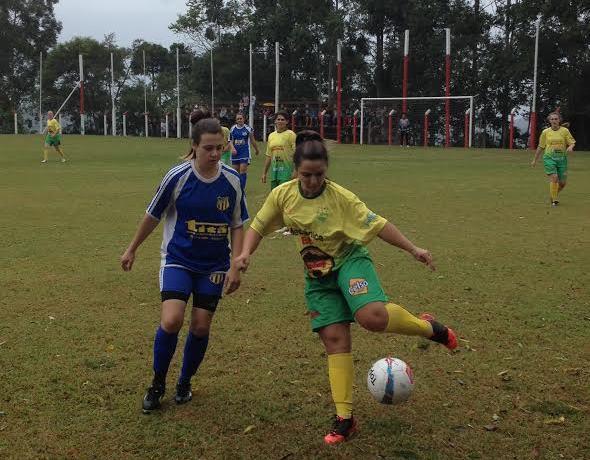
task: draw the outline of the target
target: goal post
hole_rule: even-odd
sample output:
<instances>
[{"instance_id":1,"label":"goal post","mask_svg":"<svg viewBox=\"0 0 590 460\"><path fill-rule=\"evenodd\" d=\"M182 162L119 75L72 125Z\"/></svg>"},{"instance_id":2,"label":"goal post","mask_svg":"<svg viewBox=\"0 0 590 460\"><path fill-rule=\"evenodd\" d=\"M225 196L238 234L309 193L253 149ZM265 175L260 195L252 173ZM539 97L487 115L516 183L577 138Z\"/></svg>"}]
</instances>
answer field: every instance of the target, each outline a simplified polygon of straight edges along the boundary
<instances>
[{"instance_id":1,"label":"goal post","mask_svg":"<svg viewBox=\"0 0 590 460\"><path fill-rule=\"evenodd\" d=\"M378 143L391 144L391 139L396 137L391 131L397 129L397 124L402 113L406 113L410 121L410 127L415 136L413 144L418 145L436 145L447 146L447 129L452 139L451 145L464 147L472 147L474 120L474 96L440 96L438 97L399 97L377 98L361 98L360 111L360 144L371 143ZM446 114L449 106L452 107L450 122ZM428 123L425 127L424 116L428 112ZM396 118L392 122L392 113Z\"/></svg>"}]
</instances>

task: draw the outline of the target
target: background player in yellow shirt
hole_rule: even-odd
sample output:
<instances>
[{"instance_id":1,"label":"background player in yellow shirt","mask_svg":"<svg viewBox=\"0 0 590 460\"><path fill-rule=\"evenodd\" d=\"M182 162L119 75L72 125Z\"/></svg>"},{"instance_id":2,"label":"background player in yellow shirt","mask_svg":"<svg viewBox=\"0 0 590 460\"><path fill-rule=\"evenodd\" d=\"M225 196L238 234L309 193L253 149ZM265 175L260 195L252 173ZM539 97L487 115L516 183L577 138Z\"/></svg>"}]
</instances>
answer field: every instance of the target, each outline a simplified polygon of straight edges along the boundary
<instances>
[{"instance_id":1,"label":"background player in yellow shirt","mask_svg":"<svg viewBox=\"0 0 590 460\"><path fill-rule=\"evenodd\" d=\"M535 166L541 152L544 151L543 157L545 174L549 177L550 193L552 207L558 205L558 193L566 186L568 161L567 163L567 153L573 152L575 141L568 128L560 125L561 121L560 113L555 112L551 112L547 119L551 127L545 129L541 134L538 147L531 165Z\"/></svg>"},{"instance_id":2,"label":"background player in yellow shirt","mask_svg":"<svg viewBox=\"0 0 590 460\"><path fill-rule=\"evenodd\" d=\"M43 158L42 163L47 163L49 149L52 145L61 158L61 162L66 162L65 156L61 147L61 127L58 121L54 118L54 114L51 110L47 114L48 119L47 121L46 134L43 154Z\"/></svg>"},{"instance_id":3,"label":"background player in yellow shirt","mask_svg":"<svg viewBox=\"0 0 590 460\"><path fill-rule=\"evenodd\" d=\"M305 295L313 331L319 334L328 356L329 379L336 411L333 429L324 437L325 443L334 444L344 441L357 429L352 413L353 367L350 323L356 321L367 330L375 332L391 332L424 337L444 345L450 349L457 348L457 339L455 333L428 314L416 317L400 306L389 301L382 288L366 245L376 236L387 242L408 252L417 260L434 269L432 257L429 252L414 245L391 223L369 210L365 204L351 192L327 179L328 157L326 148L319 134L311 130L298 133L294 161L297 177L273 189L246 234L241 255L235 259L235 267L244 271L248 266L250 259L264 236L285 225L296 238L297 248L302 257L305 269Z\"/></svg>"},{"instance_id":4,"label":"background player in yellow shirt","mask_svg":"<svg viewBox=\"0 0 590 460\"><path fill-rule=\"evenodd\" d=\"M271 190L283 183L289 181L293 178L293 162L292 158L295 150L295 146L296 134L291 130L287 129L287 125L288 113L281 111L276 114L275 121L276 130L269 135L265 154L266 156L262 178L262 183L266 183L269 167L271 170Z\"/></svg>"}]
</instances>

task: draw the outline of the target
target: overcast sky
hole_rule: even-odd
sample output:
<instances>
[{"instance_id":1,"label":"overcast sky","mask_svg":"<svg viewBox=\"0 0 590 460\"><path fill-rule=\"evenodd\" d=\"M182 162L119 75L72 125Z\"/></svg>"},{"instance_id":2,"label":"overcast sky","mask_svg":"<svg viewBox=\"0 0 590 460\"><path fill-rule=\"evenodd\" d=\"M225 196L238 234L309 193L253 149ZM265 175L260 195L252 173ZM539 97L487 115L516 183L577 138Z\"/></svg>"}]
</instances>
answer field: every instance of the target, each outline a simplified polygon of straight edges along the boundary
<instances>
[{"instance_id":1,"label":"overcast sky","mask_svg":"<svg viewBox=\"0 0 590 460\"><path fill-rule=\"evenodd\" d=\"M80 0L60 0L55 7L55 13L58 20L62 22L63 27L58 42L64 42L75 36L89 36L101 41L105 35L112 32L116 34L117 44L121 46L129 46L135 38L140 38L152 42L159 43L167 47L175 41L182 41L181 36L175 36L168 28L169 24L175 21L178 15L184 13L186 9L186 0L102 0L98 1Z\"/></svg>"}]
</instances>

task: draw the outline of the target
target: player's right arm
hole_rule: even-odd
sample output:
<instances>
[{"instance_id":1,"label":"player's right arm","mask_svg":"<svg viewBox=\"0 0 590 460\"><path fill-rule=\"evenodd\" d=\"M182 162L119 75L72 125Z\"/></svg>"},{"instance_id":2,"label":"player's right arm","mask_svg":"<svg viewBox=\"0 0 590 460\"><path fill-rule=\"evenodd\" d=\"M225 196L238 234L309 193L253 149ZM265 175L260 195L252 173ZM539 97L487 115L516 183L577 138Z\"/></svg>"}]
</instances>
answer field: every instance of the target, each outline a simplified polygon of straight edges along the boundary
<instances>
[{"instance_id":1,"label":"player's right arm","mask_svg":"<svg viewBox=\"0 0 590 460\"><path fill-rule=\"evenodd\" d=\"M272 138L272 132L267 141L265 156L265 162L263 172L261 179L262 184L267 182L267 176L272 160L272 152L271 148Z\"/></svg>"},{"instance_id":2,"label":"player's right arm","mask_svg":"<svg viewBox=\"0 0 590 460\"><path fill-rule=\"evenodd\" d=\"M135 252L143 242L153 231L157 227L159 220L146 213L143 218L131 242L121 257L121 266L124 271L131 271L135 258Z\"/></svg>"},{"instance_id":3,"label":"player's right arm","mask_svg":"<svg viewBox=\"0 0 590 460\"><path fill-rule=\"evenodd\" d=\"M546 145L546 133L544 129L540 137L539 144L536 150L535 155L531 163L531 166L535 166L542 151L545 149Z\"/></svg>"}]
</instances>

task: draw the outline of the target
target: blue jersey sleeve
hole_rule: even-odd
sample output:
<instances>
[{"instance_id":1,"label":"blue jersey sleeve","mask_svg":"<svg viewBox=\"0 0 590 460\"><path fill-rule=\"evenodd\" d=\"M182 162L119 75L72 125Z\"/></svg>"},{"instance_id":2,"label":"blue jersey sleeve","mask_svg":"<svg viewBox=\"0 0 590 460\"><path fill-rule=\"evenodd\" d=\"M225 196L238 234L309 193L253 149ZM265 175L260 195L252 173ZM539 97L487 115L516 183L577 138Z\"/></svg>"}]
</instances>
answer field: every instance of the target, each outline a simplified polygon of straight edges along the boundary
<instances>
[{"instance_id":1,"label":"blue jersey sleeve","mask_svg":"<svg viewBox=\"0 0 590 460\"><path fill-rule=\"evenodd\" d=\"M249 220L249 216L244 191L241 186L236 196L235 206L233 211L231 227L236 228L242 226Z\"/></svg>"},{"instance_id":2,"label":"blue jersey sleeve","mask_svg":"<svg viewBox=\"0 0 590 460\"><path fill-rule=\"evenodd\" d=\"M163 179L150 203L146 209L146 213L155 218L161 220L162 216L172 200L174 190L180 176L191 166L184 163L170 170Z\"/></svg>"}]
</instances>

